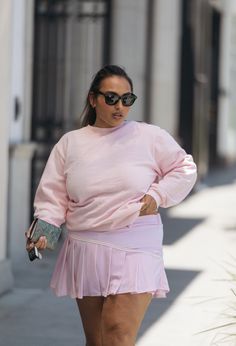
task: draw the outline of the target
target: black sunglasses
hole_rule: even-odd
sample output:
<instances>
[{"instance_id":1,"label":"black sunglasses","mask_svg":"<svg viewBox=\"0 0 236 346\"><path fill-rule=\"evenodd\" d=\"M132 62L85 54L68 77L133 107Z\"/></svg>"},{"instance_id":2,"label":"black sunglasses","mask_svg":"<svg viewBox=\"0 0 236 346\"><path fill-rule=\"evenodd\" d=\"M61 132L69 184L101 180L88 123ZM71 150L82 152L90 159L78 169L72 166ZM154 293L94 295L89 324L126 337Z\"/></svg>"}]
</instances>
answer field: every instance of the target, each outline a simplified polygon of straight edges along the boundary
<instances>
[{"instance_id":1,"label":"black sunglasses","mask_svg":"<svg viewBox=\"0 0 236 346\"><path fill-rule=\"evenodd\" d=\"M108 92L104 93L100 91L99 91L96 93L103 95L105 99L105 103L109 105L116 105L121 98L122 104L122 105L128 107L132 105L134 105L133 104L137 98L138 97L134 94L129 92L124 94L121 96L120 96L114 92Z\"/></svg>"}]
</instances>

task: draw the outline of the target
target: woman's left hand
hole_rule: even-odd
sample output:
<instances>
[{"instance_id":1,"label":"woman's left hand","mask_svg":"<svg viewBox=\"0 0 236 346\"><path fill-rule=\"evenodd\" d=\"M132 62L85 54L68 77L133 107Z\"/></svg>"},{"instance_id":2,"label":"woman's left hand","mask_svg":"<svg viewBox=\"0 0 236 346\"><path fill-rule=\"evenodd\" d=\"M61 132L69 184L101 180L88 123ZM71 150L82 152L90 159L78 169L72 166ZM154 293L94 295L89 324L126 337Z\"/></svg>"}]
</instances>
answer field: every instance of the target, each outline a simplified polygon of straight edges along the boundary
<instances>
[{"instance_id":1,"label":"woman's left hand","mask_svg":"<svg viewBox=\"0 0 236 346\"><path fill-rule=\"evenodd\" d=\"M150 195L146 194L140 201L140 202L144 202L144 204L141 209L140 212L139 216L148 215L158 214L158 208L155 199Z\"/></svg>"}]
</instances>

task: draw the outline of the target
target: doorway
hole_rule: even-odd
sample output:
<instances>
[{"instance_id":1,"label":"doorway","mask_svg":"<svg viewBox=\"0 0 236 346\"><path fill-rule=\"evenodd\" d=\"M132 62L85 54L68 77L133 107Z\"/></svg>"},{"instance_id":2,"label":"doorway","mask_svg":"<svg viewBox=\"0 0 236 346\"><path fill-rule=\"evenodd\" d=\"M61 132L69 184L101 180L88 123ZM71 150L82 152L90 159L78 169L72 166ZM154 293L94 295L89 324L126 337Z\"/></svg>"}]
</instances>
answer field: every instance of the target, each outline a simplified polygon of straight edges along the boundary
<instances>
[{"instance_id":1,"label":"doorway","mask_svg":"<svg viewBox=\"0 0 236 346\"><path fill-rule=\"evenodd\" d=\"M220 41L220 36L221 16L220 12L219 12L214 9L212 11L212 24L211 47L211 64L210 62L211 70L211 89L210 108L209 131L209 168L211 169L219 164L219 158L217 154L217 138L218 116L218 108L219 86L219 63Z\"/></svg>"},{"instance_id":2,"label":"doorway","mask_svg":"<svg viewBox=\"0 0 236 346\"><path fill-rule=\"evenodd\" d=\"M35 0L34 27L34 57L33 80L32 125L31 140L37 143L37 148L32 163L32 181L31 206L42 173L52 147L64 133L74 129L78 126L78 118L83 109L86 96L91 80L92 75L105 64L109 62L110 40L111 0Z\"/></svg>"}]
</instances>

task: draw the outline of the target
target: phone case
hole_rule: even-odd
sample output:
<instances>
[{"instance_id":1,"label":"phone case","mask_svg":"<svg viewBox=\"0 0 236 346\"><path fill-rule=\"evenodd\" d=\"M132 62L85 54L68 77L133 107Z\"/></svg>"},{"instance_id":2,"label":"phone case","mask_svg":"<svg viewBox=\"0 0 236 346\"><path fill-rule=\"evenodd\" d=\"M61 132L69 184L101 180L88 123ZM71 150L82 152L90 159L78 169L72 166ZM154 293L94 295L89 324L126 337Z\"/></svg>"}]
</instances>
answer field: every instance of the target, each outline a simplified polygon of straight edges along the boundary
<instances>
[{"instance_id":1,"label":"phone case","mask_svg":"<svg viewBox=\"0 0 236 346\"><path fill-rule=\"evenodd\" d=\"M53 250L54 250L61 234L61 228L48 223L40 219L35 219L32 223L29 230L29 234L28 238L33 242L37 242L40 237L42 236L46 236L47 240L47 248Z\"/></svg>"},{"instance_id":2,"label":"phone case","mask_svg":"<svg viewBox=\"0 0 236 346\"><path fill-rule=\"evenodd\" d=\"M41 255L36 247L35 247L28 252L28 256L30 260L30 261L34 261L36 259L42 259L42 255Z\"/></svg>"}]
</instances>

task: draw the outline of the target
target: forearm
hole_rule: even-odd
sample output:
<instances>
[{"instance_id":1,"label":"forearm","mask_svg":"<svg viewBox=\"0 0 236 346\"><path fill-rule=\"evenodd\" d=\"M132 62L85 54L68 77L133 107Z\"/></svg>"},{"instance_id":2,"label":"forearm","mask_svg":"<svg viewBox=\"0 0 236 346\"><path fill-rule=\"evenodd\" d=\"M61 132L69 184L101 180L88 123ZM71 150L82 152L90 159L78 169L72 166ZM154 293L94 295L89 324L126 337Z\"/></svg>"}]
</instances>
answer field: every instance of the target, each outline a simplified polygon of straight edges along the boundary
<instances>
[{"instance_id":1,"label":"forearm","mask_svg":"<svg viewBox=\"0 0 236 346\"><path fill-rule=\"evenodd\" d=\"M197 175L197 171L195 163L194 163L191 155L186 155L181 162L167 173L164 176L158 183L154 182L151 186L147 194L151 195L155 200L158 206L165 208L173 206L181 202L189 193L193 187L196 181Z\"/></svg>"}]
</instances>

